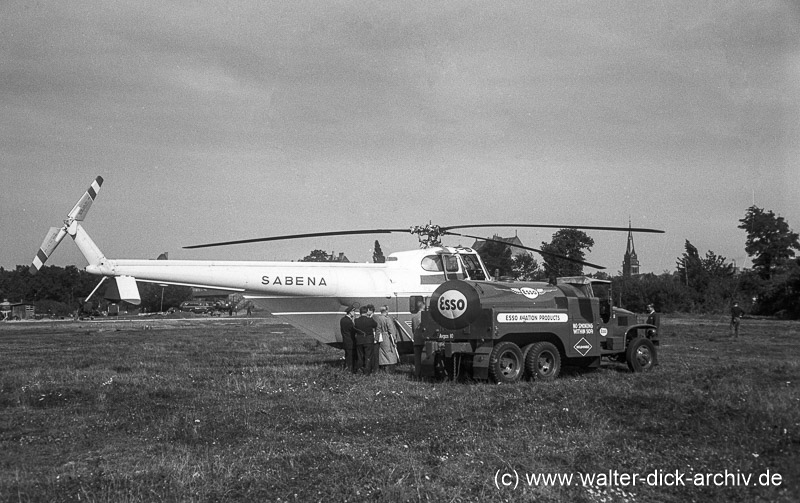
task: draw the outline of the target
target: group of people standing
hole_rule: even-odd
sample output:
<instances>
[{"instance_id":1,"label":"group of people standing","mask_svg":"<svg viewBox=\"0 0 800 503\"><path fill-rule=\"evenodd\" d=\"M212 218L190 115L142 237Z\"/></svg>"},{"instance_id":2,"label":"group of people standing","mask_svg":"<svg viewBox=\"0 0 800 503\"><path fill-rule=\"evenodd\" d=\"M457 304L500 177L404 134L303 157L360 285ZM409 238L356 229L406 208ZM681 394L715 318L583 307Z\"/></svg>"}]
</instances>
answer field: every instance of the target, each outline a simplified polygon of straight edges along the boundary
<instances>
[{"instance_id":1,"label":"group of people standing","mask_svg":"<svg viewBox=\"0 0 800 503\"><path fill-rule=\"evenodd\" d=\"M368 375L380 369L386 369L391 365L398 364L399 358L396 343L397 330L388 313L388 306L382 306L376 315L374 305L366 305L359 308L349 307L340 321L340 327L345 355L345 368L350 370L354 373L361 373Z\"/></svg>"}]
</instances>

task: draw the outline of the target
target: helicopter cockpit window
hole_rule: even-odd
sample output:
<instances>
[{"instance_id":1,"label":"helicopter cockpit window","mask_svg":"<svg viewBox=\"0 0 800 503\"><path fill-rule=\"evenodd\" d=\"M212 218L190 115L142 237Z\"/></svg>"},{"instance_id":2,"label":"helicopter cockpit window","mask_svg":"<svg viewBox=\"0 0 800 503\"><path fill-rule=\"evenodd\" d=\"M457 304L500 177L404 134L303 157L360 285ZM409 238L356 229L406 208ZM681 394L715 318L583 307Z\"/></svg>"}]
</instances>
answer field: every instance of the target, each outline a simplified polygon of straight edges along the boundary
<instances>
[{"instance_id":1,"label":"helicopter cockpit window","mask_svg":"<svg viewBox=\"0 0 800 503\"><path fill-rule=\"evenodd\" d=\"M446 272L451 273L457 273L459 270L459 266L457 257L453 255L442 255L445 264L445 268Z\"/></svg>"},{"instance_id":2,"label":"helicopter cockpit window","mask_svg":"<svg viewBox=\"0 0 800 503\"><path fill-rule=\"evenodd\" d=\"M431 272L440 272L445 271L449 273L455 273L459 272L459 268L458 259L452 255L431 255L423 258L421 264L423 270Z\"/></svg>"},{"instance_id":3,"label":"helicopter cockpit window","mask_svg":"<svg viewBox=\"0 0 800 503\"><path fill-rule=\"evenodd\" d=\"M484 270L477 256L469 254L462 254L461 257L464 263L466 271L470 279L477 280L487 280L486 275Z\"/></svg>"},{"instance_id":4,"label":"helicopter cockpit window","mask_svg":"<svg viewBox=\"0 0 800 503\"><path fill-rule=\"evenodd\" d=\"M422 269L426 271L433 272L443 272L443 267L441 257L437 255L431 255L423 258L421 264Z\"/></svg>"}]
</instances>

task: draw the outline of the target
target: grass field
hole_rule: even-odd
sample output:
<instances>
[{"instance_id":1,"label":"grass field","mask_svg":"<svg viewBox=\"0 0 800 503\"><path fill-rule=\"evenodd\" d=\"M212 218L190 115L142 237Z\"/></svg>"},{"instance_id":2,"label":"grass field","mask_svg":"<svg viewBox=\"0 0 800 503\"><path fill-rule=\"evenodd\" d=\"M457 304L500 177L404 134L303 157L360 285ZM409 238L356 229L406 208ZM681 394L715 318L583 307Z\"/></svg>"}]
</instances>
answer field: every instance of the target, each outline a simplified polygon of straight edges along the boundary
<instances>
[{"instance_id":1,"label":"grass field","mask_svg":"<svg viewBox=\"0 0 800 503\"><path fill-rule=\"evenodd\" d=\"M741 341L730 341L725 324L715 319L665 319L658 368L647 374L631 374L624 365L608 364L591 373L567 369L556 382L507 385L416 381L410 378L411 365L402 364L392 371L368 377L354 376L341 370L340 352L307 338L271 318L97 323L0 323L0 500L7 501L576 501L581 502L800 501L800 323L745 319ZM541 478L548 475L563 477L560 482Z\"/></svg>"}]
</instances>

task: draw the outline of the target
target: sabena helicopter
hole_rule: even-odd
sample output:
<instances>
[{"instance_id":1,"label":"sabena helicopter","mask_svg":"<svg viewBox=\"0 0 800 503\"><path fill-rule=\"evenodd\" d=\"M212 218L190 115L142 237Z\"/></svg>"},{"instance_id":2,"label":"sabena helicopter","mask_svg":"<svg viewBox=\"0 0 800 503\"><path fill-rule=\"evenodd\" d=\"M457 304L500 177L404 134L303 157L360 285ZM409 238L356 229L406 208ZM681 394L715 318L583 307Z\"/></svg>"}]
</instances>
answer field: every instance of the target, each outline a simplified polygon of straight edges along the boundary
<instances>
[{"instance_id":1,"label":"sabena helicopter","mask_svg":"<svg viewBox=\"0 0 800 503\"><path fill-rule=\"evenodd\" d=\"M430 224L408 228L350 230L277 236L186 246L187 249L328 236L400 233L410 233L419 237L420 249L392 253L381 263L173 260L131 259L108 259L80 224L85 218L103 183L103 178L99 175L69 213L62 226L50 229L30 268L32 275L39 270L66 236L71 236L88 263L85 270L102 278L90 297L107 278L113 280L105 296L138 305L141 301L136 281L214 289L238 293L254 305L286 321L322 343L340 346L339 321L347 307L366 305L388 305L400 337L398 348L410 350L410 321L417 302L426 300L442 282L452 279L492 280L478 252L468 247L442 245L441 238L448 235L508 244L503 241L455 232L463 228L516 227L558 228L658 233L664 231L643 228L530 224L492 224L462 225L446 227ZM598 269L602 266L555 254L550 255ZM513 246L545 255L541 250L520 245Z\"/></svg>"}]
</instances>

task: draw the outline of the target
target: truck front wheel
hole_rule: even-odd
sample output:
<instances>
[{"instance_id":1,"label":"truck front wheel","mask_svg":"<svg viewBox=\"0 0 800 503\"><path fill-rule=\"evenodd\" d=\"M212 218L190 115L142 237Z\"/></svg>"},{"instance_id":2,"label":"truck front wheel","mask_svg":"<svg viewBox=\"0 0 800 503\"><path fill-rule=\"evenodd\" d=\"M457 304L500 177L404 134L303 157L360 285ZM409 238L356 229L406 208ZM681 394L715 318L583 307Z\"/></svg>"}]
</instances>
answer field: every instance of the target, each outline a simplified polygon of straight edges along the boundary
<instances>
[{"instance_id":1,"label":"truck front wheel","mask_svg":"<svg viewBox=\"0 0 800 503\"><path fill-rule=\"evenodd\" d=\"M650 340L642 337L637 337L630 342L626 352L626 361L629 369L635 372L639 372L652 369L657 363L657 356L655 347Z\"/></svg>"},{"instance_id":2,"label":"truck front wheel","mask_svg":"<svg viewBox=\"0 0 800 503\"><path fill-rule=\"evenodd\" d=\"M554 380L560 374L561 360L559 350L551 343L547 342L540 342L534 344L527 353L525 361L525 367L528 374L533 380L548 381Z\"/></svg>"},{"instance_id":3,"label":"truck front wheel","mask_svg":"<svg viewBox=\"0 0 800 503\"><path fill-rule=\"evenodd\" d=\"M498 344L494 347L490 356L489 368L490 374L493 380L498 383L512 383L518 381L521 377L523 373L523 357L522 352L518 346L511 342L506 341Z\"/></svg>"}]
</instances>

